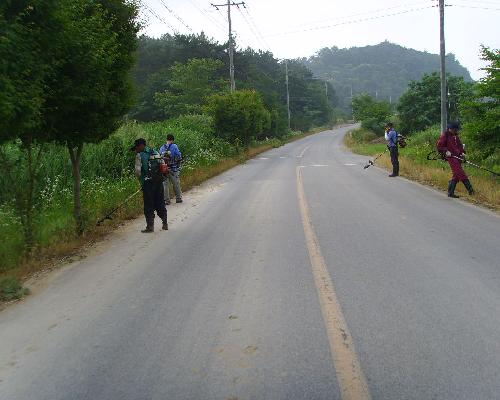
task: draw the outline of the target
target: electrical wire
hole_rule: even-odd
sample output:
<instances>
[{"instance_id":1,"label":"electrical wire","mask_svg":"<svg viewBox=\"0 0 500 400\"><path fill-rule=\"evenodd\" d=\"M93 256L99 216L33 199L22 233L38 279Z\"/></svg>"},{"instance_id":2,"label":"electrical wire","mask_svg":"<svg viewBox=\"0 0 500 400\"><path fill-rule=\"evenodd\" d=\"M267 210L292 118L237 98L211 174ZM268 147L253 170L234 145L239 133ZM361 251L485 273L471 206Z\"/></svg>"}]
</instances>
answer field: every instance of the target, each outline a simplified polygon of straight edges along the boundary
<instances>
[{"instance_id":1,"label":"electrical wire","mask_svg":"<svg viewBox=\"0 0 500 400\"><path fill-rule=\"evenodd\" d=\"M500 8L481 7L477 6L470 6L455 4L448 4L445 6L450 7L455 7L469 9L489 10L496 11L500 11Z\"/></svg>"},{"instance_id":2,"label":"electrical wire","mask_svg":"<svg viewBox=\"0 0 500 400\"><path fill-rule=\"evenodd\" d=\"M145 3L142 3L142 7L143 7L154 17L159 21L166 25L169 29L173 31L175 35L179 34L178 30L173 26L164 18L157 14L156 11L155 11Z\"/></svg>"},{"instance_id":3,"label":"electrical wire","mask_svg":"<svg viewBox=\"0 0 500 400\"><path fill-rule=\"evenodd\" d=\"M334 24L327 25L305 29L304 29L267 35L263 37L273 37L305 32L321 30L333 28L338 26L355 24L373 20L391 17L429 9L438 7L434 5L422 7L405 10L398 12L381 15L352 20L345 21Z\"/></svg>"},{"instance_id":4,"label":"electrical wire","mask_svg":"<svg viewBox=\"0 0 500 400\"><path fill-rule=\"evenodd\" d=\"M481 4L481 3L494 5L498 5L500 4L500 0L476 0L472 1L468 0L453 0L456 1L461 2L469 4Z\"/></svg>"},{"instance_id":5,"label":"electrical wire","mask_svg":"<svg viewBox=\"0 0 500 400\"><path fill-rule=\"evenodd\" d=\"M215 26L219 29L224 32L226 32L226 29L214 18L198 4L196 0L188 0L193 6Z\"/></svg>"},{"instance_id":6,"label":"electrical wire","mask_svg":"<svg viewBox=\"0 0 500 400\"><path fill-rule=\"evenodd\" d=\"M251 24L254 28L260 38L261 41L267 49L271 52L272 52L270 47L266 40L260 31L254 19L250 13L248 9L245 4L244 8L244 12L246 12ZM242 15L244 15L243 12Z\"/></svg>"},{"instance_id":7,"label":"electrical wire","mask_svg":"<svg viewBox=\"0 0 500 400\"><path fill-rule=\"evenodd\" d=\"M352 14L332 18L328 18L319 20L311 21L306 23L295 25L298 27L305 27L309 25L314 25L319 23L339 20L343 20L354 17L377 13L386 12L390 10L396 9L404 7L412 7L417 5L421 5L428 4L428 0L420 0L420 1L409 3L402 4L395 6L385 8L381 8ZM437 1L433 0L431 1Z\"/></svg>"},{"instance_id":8,"label":"electrical wire","mask_svg":"<svg viewBox=\"0 0 500 400\"><path fill-rule=\"evenodd\" d=\"M159 0L159 1L167 10L171 15L175 18L185 27L191 32L193 32L193 29L179 16L166 4L165 0Z\"/></svg>"},{"instance_id":9,"label":"electrical wire","mask_svg":"<svg viewBox=\"0 0 500 400\"><path fill-rule=\"evenodd\" d=\"M245 15L241 10L240 7L237 7L238 10L240 14L249 28L251 32L260 44L265 48L269 50L265 43L261 40L258 34L248 20Z\"/></svg>"}]
</instances>

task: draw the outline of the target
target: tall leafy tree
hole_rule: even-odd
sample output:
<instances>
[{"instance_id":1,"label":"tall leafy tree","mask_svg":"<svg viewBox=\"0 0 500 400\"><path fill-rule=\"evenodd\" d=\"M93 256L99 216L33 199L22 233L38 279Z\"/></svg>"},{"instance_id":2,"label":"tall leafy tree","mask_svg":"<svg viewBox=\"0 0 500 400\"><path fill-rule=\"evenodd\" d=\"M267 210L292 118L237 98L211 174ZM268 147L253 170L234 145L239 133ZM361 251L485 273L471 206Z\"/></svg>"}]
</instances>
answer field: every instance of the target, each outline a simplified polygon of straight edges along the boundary
<instances>
[{"instance_id":1,"label":"tall leafy tree","mask_svg":"<svg viewBox=\"0 0 500 400\"><path fill-rule=\"evenodd\" d=\"M202 107L209 96L215 93L220 92L227 86L227 82L220 77L220 70L224 64L221 61L213 59L191 59L186 64L176 63L170 68L170 78L168 82L168 89L162 92L155 93L155 103L164 110L167 117L174 117L185 114L196 114L202 112Z\"/></svg>"},{"instance_id":2,"label":"tall leafy tree","mask_svg":"<svg viewBox=\"0 0 500 400\"><path fill-rule=\"evenodd\" d=\"M488 62L488 66L484 69L487 75L475 86L475 90L470 100L465 102L462 109L465 120L465 128L467 137L483 157L489 157L495 154L500 160L500 50L483 47L481 51L483 60Z\"/></svg>"},{"instance_id":3,"label":"tall leafy tree","mask_svg":"<svg viewBox=\"0 0 500 400\"><path fill-rule=\"evenodd\" d=\"M137 54L137 63L133 69L133 75L138 91L138 99L130 113L131 118L143 121L149 121L166 119L165 110L155 102L155 94L169 89L170 69L176 62L183 64L187 63L189 59L212 59L225 63L227 59L226 51L227 46L217 43L202 33L193 35L164 35L160 38L152 38L142 35L139 39L139 44Z\"/></svg>"},{"instance_id":4,"label":"tall leafy tree","mask_svg":"<svg viewBox=\"0 0 500 400\"><path fill-rule=\"evenodd\" d=\"M185 66L189 59L208 59L222 63L223 67L218 69L211 84L216 84L222 80L227 81L228 62L225 45L201 35L165 35L158 39L142 36L139 41L138 57L139 61L134 71L134 77L139 89L139 99L129 115L133 118L143 121L164 119L170 116L166 111L172 112L170 104L177 104L183 94L181 90L169 86L173 71L172 67L178 63ZM287 119L284 63L275 58L271 52L256 51L249 48L236 50L234 60L236 68L235 75L237 88L259 91L266 107L271 112L272 124L268 131L263 134L267 136L281 136L287 133ZM314 125L324 125L332 120L332 109L339 103L333 87L328 83L328 98L325 90L324 81L317 81L308 69L298 61L290 61L290 86L292 95L292 128L305 130ZM181 112L174 109L174 114Z\"/></svg>"},{"instance_id":5,"label":"tall leafy tree","mask_svg":"<svg viewBox=\"0 0 500 400\"><path fill-rule=\"evenodd\" d=\"M401 122L403 131L409 133L423 130L440 122L440 77L438 73L426 74L420 81L411 81L407 90L400 99L397 108ZM448 110L449 120L458 120L460 117L460 103L471 95L472 87L472 83L465 82L464 78L455 76L448 75L447 78L448 95L449 99Z\"/></svg>"},{"instance_id":6,"label":"tall leafy tree","mask_svg":"<svg viewBox=\"0 0 500 400\"><path fill-rule=\"evenodd\" d=\"M43 149L43 143L49 139L46 130L42 129L43 113L50 90L46 84L54 75L57 62L54 57L53 44L56 36L60 31L61 26L58 16L58 8L56 0L5 0L0 3L0 144L16 138L15 142L0 148L0 159L2 163L4 184L9 184L16 209L22 223L27 251L31 250L35 241L34 222L34 204L38 180L39 164Z\"/></svg>"},{"instance_id":7,"label":"tall leafy tree","mask_svg":"<svg viewBox=\"0 0 500 400\"><path fill-rule=\"evenodd\" d=\"M134 62L134 55L137 45L138 19L138 3L131 0L61 0L61 13L65 28L57 40L57 58L59 62L56 75L50 85L53 90L48 100L44 117L46 128L51 134L53 139L67 146L72 166L74 182L74 212L77 233L82 233L84 226L80 197L81 187L80 165L84 144L98 142L107 137L118 127L122 117L129 109L132 103L133 93L129 72Z\"/></svg>"},{"instance_id":8,"label":"tall leafy tree","mask_svg":"<svg viewBox=\"0 0 500 400\"><path fill-rule=\"evenodd\" d=\"M330 97L327 99L324 81L317 81L310 70L297 60L294 60L288 63L291 118L291 125L293 129L306 131L313 126L317 126L324 125L331 122L333 108L332 95L333 91L331 87ZM287 101L283 90L282 95L283 102ZM284 64L282 65L283 71L282 75L285 76Z\"/></svg>"}]
</instances>

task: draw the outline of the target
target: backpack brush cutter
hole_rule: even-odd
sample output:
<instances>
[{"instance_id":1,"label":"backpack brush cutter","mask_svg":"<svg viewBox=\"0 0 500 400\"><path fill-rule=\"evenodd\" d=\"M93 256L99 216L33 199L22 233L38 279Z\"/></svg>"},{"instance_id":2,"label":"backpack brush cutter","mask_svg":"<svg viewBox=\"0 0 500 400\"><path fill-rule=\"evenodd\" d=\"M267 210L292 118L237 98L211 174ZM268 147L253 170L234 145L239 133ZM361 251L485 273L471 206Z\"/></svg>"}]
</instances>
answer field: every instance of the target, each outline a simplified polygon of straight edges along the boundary
<instances>
[{"instance_id":1,"label":"backpack brush cutter","mask_svg":"<svg viewBox=\"0 0 500 400\"><path fill-rule=\"evenodd\" d=\"M138 189L138 190L129 196L122 202L112 210L109 212L102 218L98 221L96 225L99 226L105 221L108 220L112 220L112 215L126 204L134 197L140 192L142 191L142 189Z\"/></svg>"},{"instance_id":2,"label":"backpack brush cutter","mask_svg":"<svg viewBox=\"0 0 500 400\"><path fill-rule=\"evenodd\" d=\"M409 140L406 136L399 134L398 135L398 146L401 148L405 148L407 145L407 141ZM365 169L369 168L371 166L375 165L375 161L381 157L383 155L389 150L388 146L385 151L373 159L368 161L364 168Z\"/></svg>"},{"instance_id":3,"label":"backpack brush cutter","mask_svg":"<svg viewBox=\"0 0 500 400\"><path fill-rule=\"evenodd\" d=\"M369 160L365 166L364 165L364 169L366 169L370 167L371 166L375 165L375 161L385 154L388 150L388 147L387 149L372 160Z\"/></svg>"},{"instance_id":4,"label":"backpack brush cutter","mask_svg":"<svg viewBox=\"0 0 500 400\"><path fill-rule=\"evenodd\" d=\"M470 165L481 170L488 172L498 177L500 174L496 172L481 166L470 161L465 158L458 157L458 156L453 155L450 157L460 160L460 161ZM436 151L431 151L427 156L427 160L432 161L446 161L446 156Z\"/></svg>"}]
</instances>

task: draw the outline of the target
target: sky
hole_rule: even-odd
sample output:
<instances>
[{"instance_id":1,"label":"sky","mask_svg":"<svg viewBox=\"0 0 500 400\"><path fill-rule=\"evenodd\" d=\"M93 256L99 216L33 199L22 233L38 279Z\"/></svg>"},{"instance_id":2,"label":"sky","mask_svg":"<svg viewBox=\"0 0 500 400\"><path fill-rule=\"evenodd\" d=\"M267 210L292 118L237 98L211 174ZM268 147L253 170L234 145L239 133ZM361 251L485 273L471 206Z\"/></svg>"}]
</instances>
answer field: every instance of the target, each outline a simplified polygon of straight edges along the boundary
<instances>
[{"instance_id":1,"label":"sky","mask_svg":"<svg viewBox=\"0 0 500 400\"><path fill-rule=\"evenodd\" d=\"M439 54L439 13L436 0L374 0L302 0L245 0L245 7L232 7L232 20L234 32L238 46L272 51L276 58L294 58L311 56L321 48L336 46L340 48L371 45L377 44L386 40L406 47ZM496 49L500 48L500 0L446 0L445 16L446 53L454 53L460 63L468 69L475 80L485 75L480 69L486 65L479 59L480 44ZM142 15L145 25L142 33L155 37L168 33L196 33L203 32L221 42L227 41L227 7L213 8L209 0L142 0ZM226 3L226 0L219 0L216 4Z\"/></svg>"}]
</instances>

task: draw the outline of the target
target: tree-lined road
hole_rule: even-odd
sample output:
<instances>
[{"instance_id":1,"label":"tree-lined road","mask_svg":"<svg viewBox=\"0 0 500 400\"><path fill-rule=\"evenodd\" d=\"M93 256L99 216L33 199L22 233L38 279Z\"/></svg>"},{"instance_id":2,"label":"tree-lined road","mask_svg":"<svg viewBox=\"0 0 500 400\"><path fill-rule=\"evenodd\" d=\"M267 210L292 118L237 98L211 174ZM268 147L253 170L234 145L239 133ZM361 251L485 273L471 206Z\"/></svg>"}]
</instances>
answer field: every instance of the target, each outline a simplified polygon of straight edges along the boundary
<instances>
[{"instance_id":1,"label":"tree-lined road","mask_svg":"<svg viewBox=\"0 0 500 400\"><path fill-rule=\"evenodd\" d=\"M367 158L344 151L341 140L348 126L309 137L268 152L188 193L184 204L170 208L171 231L145 235L137 232L144 225L141 219L120 230L85 259L58 271L31 298L0 313L0 400L32 400L299 399L500 399L500 218L495 214L462 202L448 199L445 194L402 179L388 179L386 172L376 168L362 169Z\"/></svg>"}]
</instances>

